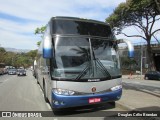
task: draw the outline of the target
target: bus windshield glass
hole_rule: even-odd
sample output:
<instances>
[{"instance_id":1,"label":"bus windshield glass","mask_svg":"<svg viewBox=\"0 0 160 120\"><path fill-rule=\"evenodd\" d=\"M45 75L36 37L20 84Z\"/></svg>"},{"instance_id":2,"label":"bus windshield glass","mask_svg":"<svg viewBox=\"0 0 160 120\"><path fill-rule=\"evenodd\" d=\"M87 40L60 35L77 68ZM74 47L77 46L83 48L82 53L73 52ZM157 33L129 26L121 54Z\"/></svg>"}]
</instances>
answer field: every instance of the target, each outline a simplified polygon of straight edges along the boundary
<instances>
[{"instance_id":1,"label":"bus windshield glass","mask_svg":"<svg viewBox=\"0 0 160 120\"><path fill-rule=\"evenodd\" d=\"M119 76L121 75L120 71L120 67L119 58L114 41L97 38L93 38L75 37L58 37L54 39L55 55L54 59L52 60L55 60L53 69L51 73L52 77L55 78L60 78L76 80L83 79L102 79L114 77Z\"/></svg>"}]
</instances>

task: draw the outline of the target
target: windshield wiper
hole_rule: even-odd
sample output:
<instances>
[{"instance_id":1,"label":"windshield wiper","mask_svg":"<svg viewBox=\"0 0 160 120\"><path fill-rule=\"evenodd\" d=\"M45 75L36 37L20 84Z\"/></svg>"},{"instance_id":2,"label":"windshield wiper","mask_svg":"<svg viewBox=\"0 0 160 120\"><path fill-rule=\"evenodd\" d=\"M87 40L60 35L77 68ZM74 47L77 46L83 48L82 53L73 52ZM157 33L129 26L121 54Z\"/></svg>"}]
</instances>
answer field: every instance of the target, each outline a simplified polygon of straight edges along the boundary
<instances>
[{"instance_id":1,"label":"windshield wiper","mask_svg":"<svg viewBox=\"0 0 160 120\"><path fill-rule=\"evenodd\" d=\"M111 79L111 76L107 69L104 66L98 58L95 59L96 62L97 62L96 66L94 66L100 69L101 72L102 72L104 75L107 75L109 77L109 79ZM87 66L82 71L76 78L75 80L79 80L81 77L84 76L90 68L91 66L91 62L88 62ZM97 65L97 64L99 64ZM98 66L98 65L100 65Z\"/></svg>"},{"instance_id":2,"label":"windshield wiper","mask_svg":"<svg viewBox=\"0 0 160 120\"><path fill-rule=\"evenodd\" d=\"M110 73L108 71L104 66L102 63L98 58L95 59L99 66L95 66L98 67L101 71L102 72L109 76L110 79L111 79L111 76ZM96 64L97 65L97 64ZM99 67L100 66L100 67Z\"/></svg>"},{"instance_id":3,"label":"windshield wiper","mask_svg":"<svg viewBox=\"0 0 160 120\"><path fill-rule=\"evenodd\" d=\"M89 61L86 67L85 67L81 73L77 76L75 80L79 80L89 69L90 67L90 63Z\"/></svg>"}]
</instances>

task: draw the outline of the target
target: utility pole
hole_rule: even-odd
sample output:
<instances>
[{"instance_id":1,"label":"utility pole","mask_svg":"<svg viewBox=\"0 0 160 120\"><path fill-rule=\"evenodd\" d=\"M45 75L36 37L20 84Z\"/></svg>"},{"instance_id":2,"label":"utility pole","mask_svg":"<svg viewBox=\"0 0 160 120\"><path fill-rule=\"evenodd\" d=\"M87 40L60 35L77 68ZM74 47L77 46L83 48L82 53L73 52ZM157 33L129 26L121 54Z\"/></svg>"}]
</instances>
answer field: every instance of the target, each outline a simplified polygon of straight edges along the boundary
<instances>
[{"instance_id":1,"label":"utility pole","mask_svg":"<svg viewBox=\"0 0 160 120\"><path fill-rule=\"evenodd\" d=\"M141 43L141 49L140 48L141 54L141 77L140 77L142 81L142 76L143 68L142 70L143 64L143 48L142 47L143 47Z\"/></svg>"},{"instance_id":2,"label":"utility pole","mask_svg":"<svg viewBox=\"0 0 160 120\"><path fill-rule=\"evenodd\" d=\"M141 79L142 81L143 69L143 59L147 57L143 57L143 47L141 43L141 50L140 48L141 54Z\"/></svg>"}]
</instances>

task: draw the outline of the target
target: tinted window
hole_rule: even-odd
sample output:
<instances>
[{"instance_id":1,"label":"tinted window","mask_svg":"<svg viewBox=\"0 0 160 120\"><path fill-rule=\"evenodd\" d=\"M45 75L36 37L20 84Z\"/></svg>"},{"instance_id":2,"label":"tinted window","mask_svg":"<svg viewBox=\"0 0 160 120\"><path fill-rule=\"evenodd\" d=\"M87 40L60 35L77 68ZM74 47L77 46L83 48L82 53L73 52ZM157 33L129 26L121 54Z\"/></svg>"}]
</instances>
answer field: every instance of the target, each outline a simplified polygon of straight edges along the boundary
<instances>
[{"instance_id":1,"label":"tinted window","mask_svg":"<svg viewBox=\"0 0 160 120\"><path fill-rule=\"evenodd\" d=\"M57 66L62 68L65 67L73 67L78 66L85 62L87 60L88 56L89 55L85 55L90 53L89 48L89 39L87 38L73 38L67 37L65 38L60 38L55 40L56 50L56 54ZM85 54L82 52L87 52L86 54ZM86 51L88 50L88 52Z\"/></svg>"},{"instance_id":2,"label":"tinted window","mask_svg":"<svg viewBox=\"0 0 160 120\"><path fill-rule=\"evenodd\" d=\"M25 70L19 70L19 72L25 72Z\"/></svg>"},{"instance_id":3,"label":"tinted window","mask_svg":"<svg viewBox=\"0 0 160 120\"><path fill-rule=\"evenodd\" d=\"M80 21L66 20L53 20L53 24L52 29L53 27L52 33L55 34L71 34L86 35L98 36L107 37L113 37L112 34L110 27L108 25L95 23L91 22Z\"/></svg>"},{"instance_id":4,"label":"tinted window","mask_svg":"<svg viewBox=\"0 0 160 120\"><path fill-rule=\"evenodd\" d=\"M16 69L11 69L8 71L16 71Z\"/></svg>"}]
</instances>

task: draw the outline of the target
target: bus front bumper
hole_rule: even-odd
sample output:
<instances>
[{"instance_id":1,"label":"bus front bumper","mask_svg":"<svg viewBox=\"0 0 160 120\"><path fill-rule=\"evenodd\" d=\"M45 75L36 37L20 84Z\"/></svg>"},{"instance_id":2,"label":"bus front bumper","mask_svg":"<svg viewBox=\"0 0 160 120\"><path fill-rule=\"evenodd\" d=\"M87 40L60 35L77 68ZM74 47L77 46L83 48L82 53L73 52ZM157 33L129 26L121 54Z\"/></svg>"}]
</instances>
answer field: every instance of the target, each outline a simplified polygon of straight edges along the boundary
<instances>
[{"instance_id":1,"label":"bus front bumper","mask_svg":"<svg viewBox=\"0 0 160 120\"><path fill-rule=\"evenodd\" d=\"M75 107L89 105L95 104L99 103L98 104L102 103L107 102L115 101L120 99L122 94L122 89L119 89L119 90L108 92L101 94L95 94L81 95L77 95L69 96L54 94L56 93L52 92L52 100L51 105L53 109L67 108L71 107ZM98 101L93 102L93 103L89 101L92 100L97 99Z\"/></svg>"}]
</instances>

